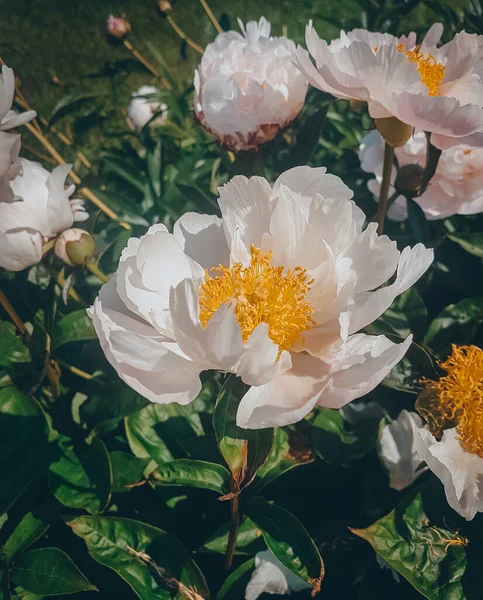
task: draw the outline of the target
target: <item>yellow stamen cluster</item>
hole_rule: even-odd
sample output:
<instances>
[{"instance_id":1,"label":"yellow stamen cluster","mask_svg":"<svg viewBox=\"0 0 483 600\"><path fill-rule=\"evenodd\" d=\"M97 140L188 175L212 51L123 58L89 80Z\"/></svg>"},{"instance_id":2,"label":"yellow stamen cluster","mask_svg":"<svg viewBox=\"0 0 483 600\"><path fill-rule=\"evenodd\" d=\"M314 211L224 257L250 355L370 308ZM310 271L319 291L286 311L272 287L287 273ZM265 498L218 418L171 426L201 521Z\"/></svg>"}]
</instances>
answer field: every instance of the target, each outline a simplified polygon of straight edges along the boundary
<instances>
[{"instance_id":1,"label":"yellow stamen cluster","mask_svg":"<svg viewBox=\"0 0 483 600\"><path fill-rule=\"evenodd\" d=\"M282 351L291 349L299 339L304 331L310 330L315 324L311 317L314 311L310 302L305 297L313 281L308 279L306 270L298 266L285 272L283 266L276 267L271 265L272 253L263 251L252 245L250 249L250 263L246 268L239 262L230 267L221 266L211 269L212 276L208 270L205 273L205 280L198 289L200 310L200 319L202 326L206 327L210 319L222 304L231 304L242 333L242 339L246 343L254 329L261 323L267 323L269 327L269 338L279 346L279 356Z\"/></svg>"},{"instance_id":2,"label":"yellow stamen cluster","mask_svg":"<svg viewBox=\"0 0 483 600\"><path fill-rule=\"evenodd\" d=\"M427 87L430 96L436 96L440 95L440 90L445 74L445 66L437 62L435 58L430 54L426 55L420 51L420 47L416 46L413 50L405 50L403 44L399 44L397 47L398 51L403 52L408 60L416 64L421 80Z\"/></svg>"},{"instance_id":3,"label":"yellow stamen cluster","mask_svg":"<svg viewBox=\"0 0 483 600\"><path fill-rule=\"evenodd\" d=\"M437 394L437 401L430 404L428 424L432 434L438 437L445 428L456 426L461 445L467 451L483 458L483 350L474 346L459 346L453 345L450 357L439 366L448 373L437 381L426 380L422 382Z\"/></svg>"}]
</instances>

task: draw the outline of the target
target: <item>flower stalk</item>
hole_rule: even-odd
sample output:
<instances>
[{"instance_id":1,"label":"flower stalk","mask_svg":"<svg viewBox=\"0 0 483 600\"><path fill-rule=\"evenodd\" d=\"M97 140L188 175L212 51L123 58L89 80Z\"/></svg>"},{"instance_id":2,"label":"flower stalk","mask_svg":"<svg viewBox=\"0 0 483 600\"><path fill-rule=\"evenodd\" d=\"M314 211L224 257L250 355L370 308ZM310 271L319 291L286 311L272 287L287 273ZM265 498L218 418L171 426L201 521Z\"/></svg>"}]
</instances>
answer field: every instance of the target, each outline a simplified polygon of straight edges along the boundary
<instances>
[{"instance_id":1,"label":"flower stalk","mask_svg":"<svg viewBox=\"0 0 483 600\"><path fill-rule=\"evenodd\" d=\"M27 332L26 327L22 320L8 299L4 292L0 289L0 304L4 309L21 335L25 335Z\"/></svg>"},{"instance_id":2,"label":"flower stalk","mask_svg":"<svg viewBox=\"0 0 483 600\"><path fill-rule=\"evenodd\" d=\"M386 142L385 144L383 170L378 207L375 219L378 225L378 234L382 236L384 229L384 224L386 215L388 208L388 201L391 176L395 153L394 148Z\"/></svg>"},{"instance_id":3,"label":"flower stalk","mask_svg":"<svg viewBox=\"0 0 483 600\"><path fill-rule=\"evenodd\" d=\"M200 54L204 54L204 49L199 45L188 37L180 27L179 27L170 14L166 14L166 19L178 36L197 52Z\"/></svg>"},{"instance_id":4,"label":"flower stalk","mask_svg":"<svg viewBox=\"0 0 483 600\"><path fill-rule=\"evenodd\" d=\"M218 21L216 17L209 6L206 0L200 0L200 2L204 9L207 15L218 33L222 33L224 31L223 30Z\"/></svg>"},{"instance_id":5,"label":"flower stalk","mask_svg":"<svg viewBox=\"0 0 483 600\"><path fill-rule=\"evenodd\" d=\"M239 501L239 495L237 492L237 483L232 476L231 483L231 492L234 494L230 501L231 516L229 534L225 556L225 569L228 570L231 568L240 524Z\"/></svg>"}]
</instances>

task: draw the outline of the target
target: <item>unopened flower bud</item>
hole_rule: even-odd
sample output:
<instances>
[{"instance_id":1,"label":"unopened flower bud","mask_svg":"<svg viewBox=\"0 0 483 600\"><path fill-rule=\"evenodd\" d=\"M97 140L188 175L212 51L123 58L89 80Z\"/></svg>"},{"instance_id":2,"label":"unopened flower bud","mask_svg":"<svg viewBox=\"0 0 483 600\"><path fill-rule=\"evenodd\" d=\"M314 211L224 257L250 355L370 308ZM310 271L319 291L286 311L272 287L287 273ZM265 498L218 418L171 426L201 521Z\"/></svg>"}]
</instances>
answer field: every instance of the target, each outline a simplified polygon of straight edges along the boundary
<instances>
[{"instance_id":1,"label":"unopened flower bud","mask_svg":"<svg viewBox=\"0 0 483 600\"><path fill-rule=\"evenodd\" d=\"M95 244L94 240L90 234L84 230L77 228L72 228L63 232L57 239L55 246L55 255L68 265L73 266L83 266L89 261L93 254L95 249Z\"/></svg>"},{"instance_id":2,"label":"unopened flower bud","mask_svg":"<svg viewBox=\"0 0 483 600\"><path fill-rule=\"evenodd\" d=\"M172 5L170 1L168 0L158 0L158 7L159 11L163 14L169 14L172 10Z\"/></svg>"},{"instance_id":3,"label":"unopened flower bud","mask_svg":"<svg viewBox=\"0 0 483 600\"><path fill-rule=\"evenodd\" d=\"M118 39L122 39L131 31L131 26L129 22L123 17L115 17L111 14L107 20L107 33L112 36Z\"/></svg>"},{"instance_id":4,"label":"unopened flower bud","mask_svg":"<svg viewBox=\"0 0 483 600\"><path fill-rule=\"evenodd\" d=\"M376 127L383 137L387 144L395 148L404 146L413 133L414 128L408 124L404 123L395 117L391 117L387 118L374 119Z\"/></svg>"},{"instance_id":5,"label":"unopened flower bud","mask_svg":"<svg viewBox=\"0 0 483 600\"><path fill-rule=\"evenodd\" d=\"M424 173L424 168L417 164L408 164L401 167L398 172L395 181L395 188L399 191L406 195L414 195L421 189Z\"/></svg>"}]
</instances>

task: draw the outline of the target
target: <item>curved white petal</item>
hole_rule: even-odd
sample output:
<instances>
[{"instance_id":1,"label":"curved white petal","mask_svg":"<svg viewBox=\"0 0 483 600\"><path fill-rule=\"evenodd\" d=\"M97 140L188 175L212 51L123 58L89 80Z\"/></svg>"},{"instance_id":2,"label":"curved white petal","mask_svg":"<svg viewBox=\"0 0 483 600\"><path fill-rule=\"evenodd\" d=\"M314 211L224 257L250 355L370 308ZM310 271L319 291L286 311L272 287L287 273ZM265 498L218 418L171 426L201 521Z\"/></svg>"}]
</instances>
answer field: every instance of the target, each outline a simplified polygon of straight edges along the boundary
<instances>
[{"instance_id":1,"label":"curved white petal","mask_svg":"<svg viewBox=\"0 0 483 600\"><path fill-rule=\"evenodd\" d=\"M192 212L184 214L174 225L173 232L173 236L185 254L194 260L204 269L210 269L221 264L225 265L229 264L229 249L226 240L223 228L223 220L214 215L203 215Z\"/></svg>"},{"instance_id":2,"label":"curved white petal","mask_svg":"<svg viewBox=\"0 0 483 600\"><path fill-rule=\"evenodd\" d=\"M270 550L258 552L255 557L255 569L246 588L245 595L245 600L257 600L261 594L267 594L290 595L292 591L296 592L305 589L310 589L311 585L306 582L301 578L295 575L286 567L280 562Z\"/></svg>"},{"instance_id":3,"label":"curved white petal","mask_svg":"<svg viewBox=\"0 0 483 600\"><path fill-rule=\"evenodd\" d=\"M43 236L40 232L33 230L21 230L5 233L0 232L0 266L11 271L20 271L35 264L39 263L42 257Z\"/></svg>"},{"instance_id":4,"label":"curved white petal","mask_svg":"<svg viewBox=\"0 0 483 600\"><path fill-rule=\"evenodd\" d=\"M425 428L416 430L415 439L415 447L420 459L425 461L431 471L440 479L444 486L447 499L450 506L457 512L468 520L473 519L477 512L483 512L483 459L478 456L465 451L459 442L456 429L445 430L439 443Z\"/></svg>"}]
</instances>

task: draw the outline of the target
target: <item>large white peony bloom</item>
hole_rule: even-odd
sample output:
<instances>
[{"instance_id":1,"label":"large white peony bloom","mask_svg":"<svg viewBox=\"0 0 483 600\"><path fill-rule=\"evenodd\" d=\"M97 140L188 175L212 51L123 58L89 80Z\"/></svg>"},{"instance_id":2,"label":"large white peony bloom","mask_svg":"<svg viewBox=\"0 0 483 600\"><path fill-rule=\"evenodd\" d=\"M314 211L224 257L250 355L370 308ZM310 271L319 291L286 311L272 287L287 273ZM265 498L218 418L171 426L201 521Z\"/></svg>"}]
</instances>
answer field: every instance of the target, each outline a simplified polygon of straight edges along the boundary
<instances>
[{"instance_id":1,"label":"large white peony bloom","mask_svg":"<svg viewBox=\"0 0 483 600\"><path fill-rule=\"evenodd\" d=\"M397 419L383 427L378 444L378 453L381 461L389 473L389 484L391 488L401 491L413 483L426 469L419 469L422 460L418 455L415 448L415 433L417 429L422 427L423 421L418 414L402 410Z\"/></svg>"},{"instance_id":2,"label":"large white peony bloom","mask_svg":"<svg viewBox=\"0 0 483 600\"><path fill-rule=\"evenodd\" d=\"M269 549L265 551L258 552L255 557L255 569L246 588L245 595L245 600L256 600L263 594L291 595L292 592L297 592L306 589L310 589L312 586L296 575L283 565Z\"/></svg>"},{"instance_id":3,"label":"large white peony bloom","mask_svg":"<svg viewBox=\"0 0 483 600\"><path fill-rule=\"evenodd\" d=\"M456 214L467 215L483 212L483 149L476 149L465 146L454 146L442 152L436 171L425 192L414 200L421 206L428 220L442 219ZM364 139L360 146L359 155L362 170L376 175L367 183L376 200L379 198L382 177L384 150L384 141L379 132L373 130ZM426 158L426 135L422 132L416 132L403 147L396 148L395 152L399 166L414 164L424 167ZM405 197L399 194L389 209L388 214L389 218L399 221L407 219L407 203ZM391 178L390 197L394 192L394 183L397 172L394 166Z\"/></svg>"},{"instance_id":4,"label":"large white peony bloom","mask_svg":"<svg viewBox=\"0 0 483 600\"><path fill-rule=\"evenodd\" d=\"M3 64L0 79L0 132L17 127L35 118L36 112L31 110L18 114L11 110L15 93L15 79L13 70Z\"/></svg>"},{"instance_id":5,"label":"large white peony bloom","mask_svg":"<svg viewBox=\"0 0 483 600\"><path fill-rule=\"evenodd\" d=\"M64 184L71 165L58 166L51 174L38 163L19 158L21 173L9 183L15 200L11 202L0 202L0 267L14 271L18 271L39 262L42 256L42 247L46 241L72 226L74 220L85 220L88 216L84 210L80 200L68 200L74 189L74 185L65 190Z\"/></svg>"},{"instance_id":6,"label":"large white peony bloom","mask_svg":"<svg viewBox=\"0 0 483 600\"><path fill-rule=\"evenodd\" d=\"M194 78L195 94L194 104L197 117L207 129L217 136L221 143L234 150L248 150L272 139L278 131L294 119L303 106L307 88L305 77L293 63L295 44L285 37L270 37L271 25L262 17L259 22L239 23L242 34L232 31L219 34L215 41L207 46Z\"/></svg>"},{"instance_id":7,"label":"large white peony bloom","mask_svg":"<svg viewBox=\"0 0 483 600\"><path fill-rule=\"evenodd\" d=\"M378 236L373 222L363 232L364 214L351 200L352 193L339 178L325 173L325 168L298 167L283 173L271 188L265 178L237 176L220 189L219 203L222 217L187 213L178 220L171 235L164 225L155 225L140 239L132 238L123 252L117 273L102 289L90 312L105 354L122 379L152 402L189 404L201 390L200 371L214 369L238 375L250 388L241 401L236 421L243 428L261 428L294 423L309 413L316 404L337 409L372 390L404 355L412 338L396 345L385 337L357 333L385 311L396 296L408 289L428 269L434 254L419 244L400 253L387 236ZM392 284L383 286L398 271Z\"/></svg>"},{"instance_id":8,"label":"large white peony bloom","mask_svg":"<svg viewBox=\"0 0 483 600\"><path fill-rule=\"evenodd\" d=\"M167 119L167 104L159 102L154 96L160 92L153 86L149 86L145 85L140 87L137 91L132 93L133 99L129 105L127 113L130 120L131 120L137 131L141 131L153 118L156 113L160 113L157 118L153 120L152 125L163 125Z\"/></svg>"},{"instance_id":9,"label":"large white peony bloom","mask_svg":"<svg viewBox=\"0 0 483 600\"><path fill-rule=\"evenodd\" d=\"M474 346L453 346L452 355L440 366L448 373L436 382L428 382L429 392L434 394L423 412L428 422L428 427L418 429L415 434L415 448L420 458L426 462L429 468L443 483L449 505L467 520L472 520L478 511L483 513L483 350Z\"/></svg>"},{"instance_id":10,"label":"large white peony bloom","mask_svg":"<svg viewBox=\"0 0 483 600\"><path fill-rule=\"evenodd\" d=\"M299 47L297 51L297 63L312 85L339 98L354 99L367 102L370 115L376 119L394 117L418 130L431 132L431 143L442 150L456 144L467 144L473 146L483 146L483 36L461 32L452 41L437 49L443 30L441 23L433 25L420 45L416 45L416 35L412 32L408 37L396 38L390 34L372 33L362 29L356 29L346 34L342 31L340 37L329 44L320 39L310 22L306 31L306 45L316 64L311 61L308 52Z\"/></svg>"}]
</instances>

